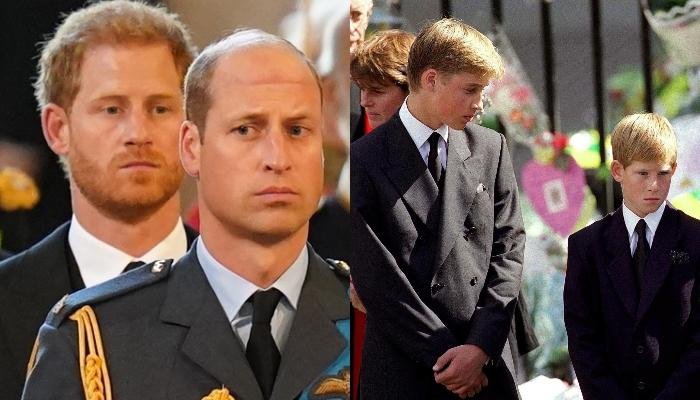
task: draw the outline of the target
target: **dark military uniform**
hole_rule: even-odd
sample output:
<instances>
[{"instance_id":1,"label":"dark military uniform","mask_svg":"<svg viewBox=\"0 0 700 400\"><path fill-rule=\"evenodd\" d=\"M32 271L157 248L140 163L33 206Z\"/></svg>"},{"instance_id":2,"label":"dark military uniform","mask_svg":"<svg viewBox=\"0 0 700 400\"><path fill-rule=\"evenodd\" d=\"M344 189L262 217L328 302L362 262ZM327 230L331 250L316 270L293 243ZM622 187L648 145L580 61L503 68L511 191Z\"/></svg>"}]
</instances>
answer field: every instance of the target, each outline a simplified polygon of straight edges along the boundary
<instances>
[{"instance_id":1,"label":"dark military uniform","mask_svg":"<svg viewBox=\"0 0 700 400\"><path fill-rule=\"evenodd\" d=\"M171 261L162 261L147 265L103 284L77 292L55 306L40 331L36 364L28 378L23 396L24 400L71 399L85 398L82 384L78 340L78 323L69 317L86 304L91 306L97 319L113 398L121 400L138 399L200 399L223 387L237 400L262 400L262 394L245 355L245 351L230 324L197 259L195 245L190 252L171 268ZM271 400L348 398L349 341L349 302L347 296L347 279L332 270L338 268L325 263L309 246L309 265L292 326L282 355L275 385L271 396Z\"/></svg>"}]
</instances>

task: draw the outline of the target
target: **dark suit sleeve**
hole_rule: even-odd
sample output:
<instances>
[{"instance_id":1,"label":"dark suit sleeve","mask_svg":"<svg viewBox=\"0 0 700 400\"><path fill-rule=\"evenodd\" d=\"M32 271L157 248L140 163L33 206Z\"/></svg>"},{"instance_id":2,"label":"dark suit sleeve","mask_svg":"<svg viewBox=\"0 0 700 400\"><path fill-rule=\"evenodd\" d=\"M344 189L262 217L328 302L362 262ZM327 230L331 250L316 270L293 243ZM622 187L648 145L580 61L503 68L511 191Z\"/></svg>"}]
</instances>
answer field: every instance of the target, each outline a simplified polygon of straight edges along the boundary
<instances>
[{"instance_id":1,"label":"dark suit sleeve","mask_svg":"<svg viewBox=\"0 0 700 400\"><path fill-rule=\"evenodd\" d=\"M459 344L454 336L436 314L424 304L399 266L395 258L377 236L366 219L368 215L377 214L378 203L373 199L371 182L362 170L359 162L353 162L351 166L352 197L351 204L352 234L354 250L351 257L351 273L354 285L369 315L380 326L387 338L412 359L428 368L432 368L437 359L447 350Z\"/></svg>"},{"instance_id":2,"label":"dark suit sleeve","mask_svg":"<svg viewBox=\"0 0 700 400\"><path fill-rule=\"evenodd\" d=\"M700 390L700 284L700 266L696 265L696 270L695 283L693 288L691 304L691 313L687 322L689 331L688 341L680 359L677 367L669 377L663 389L656 398L658 400L669 400L693 397L697 395Z\"/></svg>"},{"instance_id":3,"label":"dark suit sleeve","mask_svg":"<svg viewBox=\"0 0 700 400\"><path fill-rule=\"evenodd\" d=\"M587 261L578 245L577 237L583 241L587 238L574 235L569 238L568 249L567 271L564 290L564 311L565 323L568 336L568 347L570 355L584 398L588 400L628 399L627 395L612 373L609 362L606 358L604 340L602 330L602 313L596 272Z\"/></svg>"},{"instance_id":4,"label":"dark suit sleeve","mask_svg":"<svg viewBox=\"0 0 700 400\"><path fill-rule=\"evenodd\" d=\"M525 235L518 199L518 193L516 181L510 157L504 137L501 135L500 158L494 186L494 224L492 249L489 270L474 313L471 319L469 331L465 343L477 345L492 358L500 356L509 332L518 295L520 291Z\"/></svg>"},{"instance_id":5,"label":"dark suit sleeve","mask_svg":"<svg viewBox=\"0 0 700 400\"><path fill-rule=\"evenodd\" d=\"M22 398L24 400L50 400L81 399L85 398L80 376L80 371L77 356L77 340L65 334L62 329L58 329L44 323L39 332L39 347L35 366L27 379Z\"/></svg>"}]
</instances>

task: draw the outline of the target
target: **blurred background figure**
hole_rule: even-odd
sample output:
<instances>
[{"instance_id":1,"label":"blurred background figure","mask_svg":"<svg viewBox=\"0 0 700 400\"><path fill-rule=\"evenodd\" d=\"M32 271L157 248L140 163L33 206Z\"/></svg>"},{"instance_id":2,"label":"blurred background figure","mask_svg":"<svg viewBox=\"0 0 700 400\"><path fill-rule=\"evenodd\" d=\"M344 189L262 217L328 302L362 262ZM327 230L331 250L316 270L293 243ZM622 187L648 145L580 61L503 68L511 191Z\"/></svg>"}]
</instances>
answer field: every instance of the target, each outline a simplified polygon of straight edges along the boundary
<instances>
[{"instance_id":1,"label":"blurred background figure","mask_svg":"<svg viewBox=\"0 0 700 400\"><path fill-rule=\"evenodd\" d=\"M350 0L350 54L355 53L364 40L366 30L368 26L371 13L372 13L373 4L373 0Z\"/></svg>"},{"instance_id":2,"label":"blurred background figure","mask_svg":"<svg viewBox=\"0 0 700 400\"><path fill-rule=\"evenodd\" d=\"M350 7L350 1L346 0L327 1L323 0L298 1L296 11L287 16L281 24L282 35L303 51L315 64L321 77L324 100L324 133L325 185L324 194L319 209L310 222L309 241L321 256L344 260L348 258L351 247L349 219L349 176L347 162L350 137L350 76L349 72L350 56L348 49L351 45L347 31L348 11Z\"/></svg>"}]
</instances>

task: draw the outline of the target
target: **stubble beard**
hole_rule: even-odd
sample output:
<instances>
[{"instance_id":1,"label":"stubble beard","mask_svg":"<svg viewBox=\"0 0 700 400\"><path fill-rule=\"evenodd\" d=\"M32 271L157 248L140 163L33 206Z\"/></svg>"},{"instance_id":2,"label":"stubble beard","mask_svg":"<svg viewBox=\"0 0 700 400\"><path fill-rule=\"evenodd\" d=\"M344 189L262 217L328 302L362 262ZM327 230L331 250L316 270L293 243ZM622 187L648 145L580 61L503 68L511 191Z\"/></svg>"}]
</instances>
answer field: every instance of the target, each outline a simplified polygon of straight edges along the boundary
<instances>
[{"instance_id":1,"label":"stubble beard","mask_svg":"<svg viewBox=\"0 0 700 400\"><path fill-rule=\"evenodd\" d=\"M106 168L102 168L78 151L73 151L70 160L70 175L73 183L90 204L109 218L129 223L135 223L146 219L157 211L177 193L184 174L182 167L178 164L167 164L162 156L152 154L150 158L157 158L161 169L157 171L140 171L132 173L127 176L119 176L118 169L118 156L112 159Z\"/></svg>"}]
</instances>

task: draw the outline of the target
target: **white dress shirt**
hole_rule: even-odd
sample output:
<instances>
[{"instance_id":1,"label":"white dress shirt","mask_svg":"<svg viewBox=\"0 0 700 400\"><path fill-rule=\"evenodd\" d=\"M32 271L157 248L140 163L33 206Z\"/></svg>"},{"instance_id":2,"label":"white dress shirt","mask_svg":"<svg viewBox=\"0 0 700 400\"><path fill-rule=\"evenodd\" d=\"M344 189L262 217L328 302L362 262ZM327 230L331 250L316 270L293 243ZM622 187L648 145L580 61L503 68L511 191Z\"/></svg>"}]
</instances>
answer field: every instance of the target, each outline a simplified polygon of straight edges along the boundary
<instances>
[{"instance_id":1,"label":"white dress shirt","mask_svg":"<svg viewBox=\"0 0 700 400\"><path fill-rule=\"evenodd\" d=\"M446 156L447 144L450 128L444 124L435 130L432 129L420 121L414 116L410 112L407 105L407 97L404 101L399 111L399 116L401 121L405 127L419 151L426 165L428 164L428 158L430 147L428 140L434 131L440 135L441 139L438 143L438 158L443 169L446 169Z\"/></svg>"},{"instance_id":2,"label":"white dress shirt","mask_svg":"<svg viewBox=\"0 0 700 400\"><path fill-rule=\"evenodd\" d=\"M250 336L253 308L249 299L256 291L269 289L259 287L224 266L213 257L206 247L200 236L196 243L196 248L198 259L209 282L235 332L245 349ZM269 288L275 287L283 294L277 306L270 322L272 335L281 354L286 342L293 321L301 291L308 267L308 252L305 245L298 257L291 265Z\"/></svg>"},{"instance_id":3,"label":"white dress shirt","mask_svg":"<svg viewBox=\"0 0 700 400\"><path fill-rule=\"evenodd\" d=\"M142 256L132 256L98 239L82 227L75 215L73 215L68 234L68 242L73 254L86 287L93 286L111 279L119 275L131 261L141 261L148 263L162 259L171 259L178 260L187 252L187 239L185 230L180 217L169 235L162 241Z\"/></svg>"},{"instance_id":4,"label":"white dress shirt","mask_svg":"<svg viewBox=\"0 0 700 400\"><path fill-rule=\"evenodd\" d=\"M625 224L629 237L631 255L634 255L638 241L638 236L635 231L635 228L640 218L626 206L623 201L622 211ZM646 236L649 247L651 249L654 236L657 229L666 206L666 202L663 202L656 211L649 214L643 218L646 224Z\"/></svg>"}]
</instances>

